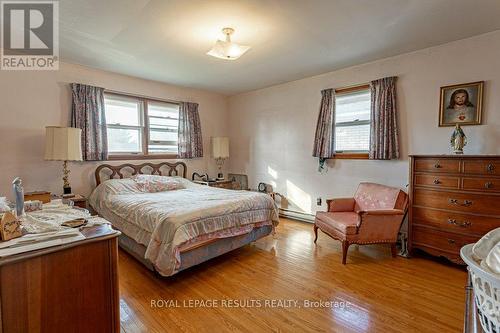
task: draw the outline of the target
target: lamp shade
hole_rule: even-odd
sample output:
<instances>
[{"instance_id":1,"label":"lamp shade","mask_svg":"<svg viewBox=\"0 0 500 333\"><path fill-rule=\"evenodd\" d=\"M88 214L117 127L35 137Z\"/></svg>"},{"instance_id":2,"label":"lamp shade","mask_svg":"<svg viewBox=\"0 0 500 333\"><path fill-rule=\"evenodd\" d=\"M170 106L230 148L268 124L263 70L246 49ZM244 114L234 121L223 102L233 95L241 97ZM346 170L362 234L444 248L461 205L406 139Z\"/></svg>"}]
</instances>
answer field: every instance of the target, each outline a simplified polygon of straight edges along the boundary
<instances>
[{"instance_id":1,"label":"lamp shade","mask_svg":"<svg viewBox=\"0 0 500 333\"><path fill-rule=\"evenodd\" d=\"M236 60L242 55L250 49L250 47L230 42L218 40L213 47L207 54L217 58L228 60Z\"/></svg>"},{"instance_id":2,"label":"lamp shade","mask_svg":"<svg viewBox=\"0 0 500 333\"><path fill-rule=\"evenodd\" d=\"M229 138L227 137L213 137L212 140L212 152L213 158L228 158L229 156Z\"/></svg>"},{"instance_id":3,"label":"lamp shade","mask_svg":"<svg viewBox=\"0 0 500 333\"><path fill-rule=\"evenodd\" d=\"M225 40L217 40L214 46L207 54L214 57L222 59L231 60L236 60L242 55L250 49L250 46L240 45L231 41L231 36L234 32L234 28L227 27L222 29L222 31L225 36Z\"/></svg>"},{"instance_id":4,"label":"lamp shade","mask_svg":"<svg viewBox=\"0 0 500 333\"><path fill-rule=\"evenodd\" d=\"M45 160L70 161L82 161L81 138L81 129L77 128L65 127L49 126L46 127Z\"/></svg>"}]
</instances>

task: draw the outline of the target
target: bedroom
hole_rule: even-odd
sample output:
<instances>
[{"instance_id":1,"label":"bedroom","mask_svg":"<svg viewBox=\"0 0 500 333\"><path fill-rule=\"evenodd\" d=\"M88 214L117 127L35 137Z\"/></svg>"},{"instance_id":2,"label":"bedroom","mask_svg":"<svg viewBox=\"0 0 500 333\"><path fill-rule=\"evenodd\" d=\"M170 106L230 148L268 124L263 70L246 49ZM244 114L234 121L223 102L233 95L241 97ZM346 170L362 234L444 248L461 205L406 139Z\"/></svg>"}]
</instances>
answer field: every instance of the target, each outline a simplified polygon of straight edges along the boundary
<instances>
[{"instance_id":1,"label":"bedroom","mask_svg":"<svg viewBox=\"0 0 500 333\"><path fill-rule=\"evenodd\" d=\"M304 332L471 332L482 329L470 308L475 305L471 293L466 301L467 270L458 251L498 227L499 143L500 4L494 0L260 1L63 1L46 3L53 7L8 7L12 2L2 1L2 43L39 39L52 47L50 56L28 48L12 54L3 43L0 81L2 161L0 165L0 195L15 206L14 178L21 178L26 209L18 218L23 229L35 228L27 217L60 209L80 212L83 206L101 218L85 219L81 233L56 239L65 244L49 247L47 238L29 243L27 251L11 255L1 254L7 244L25 239L28 235L0 242L0 297L2 332L102 331L143 332L263 331ZM328 211L337 204L349 206L346 210L362 219L358 202L326 200L376 195L389 190L394 200L379 207L392 227L365 231L359 219L354 226L328 219ZM470 103L461 120L450 119L451 94L461 89L468 92ZM386 123L396 135L387 141L374 130L378 113L384 111L395 121ZM233 60L221 59L206 53L224 56L227 34L241 56ZM161 171L172 178L141 177L132 173L151 173L155 167L137 168L143 163L161 164ZM25 30L18 12L35 9L34 20ZM452 134L468 137L465 147L449 146ZM37 14L54 26L50 34L38 29ZM374 94L381 81L396 94ZM388 143L376 157L370 142ZM172 238L170 248L156 247L167 234ZM71 173L63 190L63 161ZM151 193L146 187L182 188ZM100 115L107 126L91 126ZM205 176L216 179L221 172L223 181L204 182ZM33 212L48 195L52 202ZM363 183L380 184L383 188L359 187ZM124 180L106 181L113 172L116 179L122 173ZM341 223L343 234L329 228ZM390 240L381 236L382 229L391 232ZM76 196L60 199L65 190ZM104 220L122 233L119 237ZM455 123L463 124L455 134ZM168 229L182 227L183 233Z\"/></svg>"}]
</instances>

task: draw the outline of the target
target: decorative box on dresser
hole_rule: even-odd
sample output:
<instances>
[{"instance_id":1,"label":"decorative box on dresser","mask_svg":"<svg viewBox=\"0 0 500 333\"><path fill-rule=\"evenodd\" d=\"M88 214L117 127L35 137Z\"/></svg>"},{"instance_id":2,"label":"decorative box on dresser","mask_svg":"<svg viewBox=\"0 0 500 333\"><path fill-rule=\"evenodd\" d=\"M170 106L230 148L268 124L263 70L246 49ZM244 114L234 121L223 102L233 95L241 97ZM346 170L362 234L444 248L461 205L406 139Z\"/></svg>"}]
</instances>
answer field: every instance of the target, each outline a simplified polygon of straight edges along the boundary
<instances>
[{"instance_id":1,"label":"decorative box on dresser","mask_svg":"<svg viewBox=\"0 0 500 333\"><path fill-rule=\"evenodd\" d=\"M87 209L87 198L81 195L77 194L73 197L67 199L71 201L72 201L74 205L74 206L79 207L85 209Z\"/></svg>"},{"instance_id":2,"label":"decorative box on dresser","mask_svg":"<svg viewBox=\"0 0 500 333\"><path fill-rule=\"evenodd\" d=\"M475 242L489 231L500 226L500 156L496 155L410 155L410 204L408 245L410 253L415 249L419 249L436 256L442 256L456 263L462 263L459 253L463 245Z\"/></svg>"}]
</instances>

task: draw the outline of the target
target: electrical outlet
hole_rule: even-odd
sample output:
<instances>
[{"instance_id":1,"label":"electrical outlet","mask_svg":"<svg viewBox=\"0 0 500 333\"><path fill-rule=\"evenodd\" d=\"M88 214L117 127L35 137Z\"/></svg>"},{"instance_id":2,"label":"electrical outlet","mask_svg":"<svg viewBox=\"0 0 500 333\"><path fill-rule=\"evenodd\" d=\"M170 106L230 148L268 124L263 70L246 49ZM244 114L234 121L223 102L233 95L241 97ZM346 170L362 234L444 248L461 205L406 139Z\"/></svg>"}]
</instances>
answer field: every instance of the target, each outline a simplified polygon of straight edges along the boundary
<instances>
[{"instance_id":1,"label":"electrical outlet","mask_svg":"<svg viewBox=\"0 0 500 333\"><path fill-rule=\"evenodd\" d=\"M317 199L317 206L321 206L322 204L322 199L323 198L319 197Z\"/></svg>"}]
</instances>

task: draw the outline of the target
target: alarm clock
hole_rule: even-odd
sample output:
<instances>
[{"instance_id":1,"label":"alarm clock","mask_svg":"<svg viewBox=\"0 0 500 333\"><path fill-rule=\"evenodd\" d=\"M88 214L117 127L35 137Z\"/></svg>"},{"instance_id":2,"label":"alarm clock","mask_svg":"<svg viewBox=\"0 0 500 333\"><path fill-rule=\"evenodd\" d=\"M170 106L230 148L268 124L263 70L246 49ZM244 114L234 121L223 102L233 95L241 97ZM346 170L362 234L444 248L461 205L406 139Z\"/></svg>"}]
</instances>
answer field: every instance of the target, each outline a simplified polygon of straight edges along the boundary
<instances>
[{"instance_id":1,"label":"alarm clock","mask_svg":"<svg viewBox=\"0 0 500 333\"><path fill-rule=\"evenodd\" d=\"M258 190L259 192L263 192L263 193L267 192L267 185L264 183L262 182L258 184Z\"/></svg>"}]
</instances>

